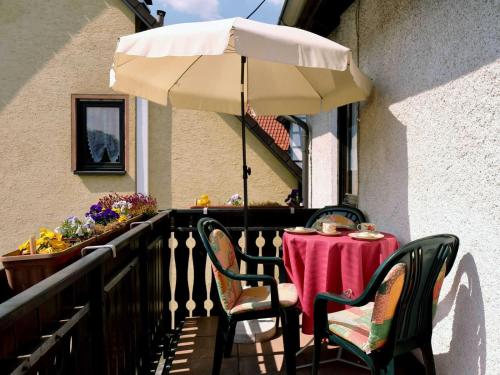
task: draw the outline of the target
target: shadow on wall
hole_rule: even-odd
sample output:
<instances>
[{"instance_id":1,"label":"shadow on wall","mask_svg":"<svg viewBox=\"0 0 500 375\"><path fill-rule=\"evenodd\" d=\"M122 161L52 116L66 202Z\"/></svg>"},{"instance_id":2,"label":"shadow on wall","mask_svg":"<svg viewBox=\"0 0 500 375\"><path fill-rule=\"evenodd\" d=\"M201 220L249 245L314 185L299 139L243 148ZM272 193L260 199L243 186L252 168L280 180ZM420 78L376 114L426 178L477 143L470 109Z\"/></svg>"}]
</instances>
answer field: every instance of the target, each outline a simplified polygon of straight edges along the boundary
<instances>
[{"instance_id":1,"label":"shadow on wall","mask_svg":"<svg viewBox=\"0 0 500 375\"><path fill-rule=\"evenodd\" d=\"M2 88L0 92L0 111L9 104L23 86L49 61L54 58L59 50L72 39L73 35L78 33L84 26L109 6L105 1L92 1L80 0L71 2L72 12L68 11L68 0L53 0L49 2L41 2L21 1L12 2L8 1L0 2L0 53L2 57L0 61L0 80ZM53 28L53 22L57 22L58 26Z\"/></svg>"},{"instance_id":2,"label":"shadow on wall","mask_svg":"<svg viewBox=\"0 0 500 375\"><path fill-rule=\"evenodd\" d=\"M437 373L473 375L484 375L486 371L486 334L484 304L476 264L472 255L468 252L459 262L454 280L449 292L439 305L435 322L438 323L450 314L454 307L452 337L449 347L449 352L435 355ZM461 283L465 275L466 283Z\"/></svg>"},{"instance_id":3,"label":"shadow on wall","mask_svg":"<svg viewBox=\"0 0 500 375\"><path fill-rule=\"evenodd\" d=\"M173 204L172 183L172 129L173 123L171 106L162 106L149 101L149 192L157 199L159 208L164 209L171 208Z\"/></svg>"},{"instance_id":4,"label":"shadow on wall","mask_svg":"<svg viewBox=\"0 0 500 375\"><path fill-rule=\"evenodd\" d=\"M377 223L380 230L387 231L396 235L401 246L411 240L408 201L408 159L407 130L405 126L393 116L389 109L389 105L375 86L367 104L361 106L360 118L364 120L360 123L359 136L360 151L359 160L360 180L359 185L360 207L365 213L370 221Z\"/></svg>"}]
</instances>

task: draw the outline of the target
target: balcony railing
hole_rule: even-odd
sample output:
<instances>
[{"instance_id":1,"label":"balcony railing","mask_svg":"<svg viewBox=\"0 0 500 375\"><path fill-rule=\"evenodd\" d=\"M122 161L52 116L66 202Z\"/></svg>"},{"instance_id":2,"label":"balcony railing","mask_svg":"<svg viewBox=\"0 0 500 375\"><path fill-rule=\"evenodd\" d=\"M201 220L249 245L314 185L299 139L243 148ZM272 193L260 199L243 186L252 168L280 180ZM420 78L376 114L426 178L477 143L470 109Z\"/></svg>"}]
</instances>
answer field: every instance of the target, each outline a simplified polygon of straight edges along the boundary
<instances>
[{"instance_id":1,"label":"balcony railing","mask_svg":"<svg viewBox=\"0 0 500 375\"><path fill-rule=\"evenodd\" d=\"M169 337L173 330L185 317L218 315L219 311L217 292L209 263L196 230L196 223L202 216L207 215L221 221L240 242L244 244L241 209L210 209L207 213L197 209L164 211L160 213L146 223L139 225L111 242L116 247L116 255L110 248L102 247L27 290L9 299L0 305L0 373L67 374L147 374L156 368L159 354L169 357ZM314 211L303 209L292 210L287 208L250 209L249 217L248 252L254 255L279 255L283 228L290 226L303 225ZM274 274L273 268L242 269L243 272Z\"/></svg>"}]
</instances>

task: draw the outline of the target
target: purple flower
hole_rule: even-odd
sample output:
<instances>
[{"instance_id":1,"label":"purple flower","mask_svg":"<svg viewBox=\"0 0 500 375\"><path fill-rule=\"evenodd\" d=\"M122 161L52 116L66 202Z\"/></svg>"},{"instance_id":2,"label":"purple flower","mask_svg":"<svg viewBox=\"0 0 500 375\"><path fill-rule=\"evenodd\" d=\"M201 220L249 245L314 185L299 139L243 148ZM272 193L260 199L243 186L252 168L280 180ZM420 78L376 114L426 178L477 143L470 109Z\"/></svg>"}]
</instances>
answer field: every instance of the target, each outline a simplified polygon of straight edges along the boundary
<instances>
[{"instance_id":1,"label":"purple flower","mask_svg":"<svg viewBox=\"0 0 500 375\"><path fill-rule=\"evenodd\" d=\"M95 223L105 225L120 218L118 214L112 210L108 208L103 211L101 204L96 204L91 206L89 211L84 215L87 217L91 217Z\"/></svg>"}]
</instances>

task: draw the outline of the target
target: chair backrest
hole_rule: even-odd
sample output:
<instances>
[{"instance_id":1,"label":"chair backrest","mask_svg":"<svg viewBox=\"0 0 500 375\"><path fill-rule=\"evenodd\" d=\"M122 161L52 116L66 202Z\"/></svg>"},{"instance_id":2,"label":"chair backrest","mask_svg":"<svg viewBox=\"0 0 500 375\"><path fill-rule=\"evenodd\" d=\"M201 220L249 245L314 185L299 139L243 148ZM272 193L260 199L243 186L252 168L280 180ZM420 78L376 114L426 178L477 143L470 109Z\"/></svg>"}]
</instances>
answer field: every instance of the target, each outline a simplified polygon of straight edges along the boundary
<instances>
[{"instance_id":1,"label":"chair backrest","mask_svg":"<svg viewBox=\"0 0 500 375\"><path fill-rule=\"evenodd\" d=\"M219 222L210 218L202 218L198 223L198 231L212 264L212 269L216 283L222 307L227 313L232 309L242 292L242 285L241 281L232 279L222 272L229 271L235 274L239 274L239 269L236 246L226 228Z\"/></svg>"},{"instance_id":2,"label":"chair backrest","mask_svg":"<svg viewBox=\"0 0 500 375\"><path fill-rule=\"evenodd\" d=\"M423 238L409 243L401 248L387 259L376 271L370 282L380 286L389 272L398 264L403 264L405 268L405 276L404 283L392 321L389 335L384 350L390 350L395 355L406 352L417 347L431 338L432 332L432 321L436 308L440 290L444 277L451 269L456 257L459 245L459 239L453 235L444 234Z\"/></svg>"},{"instance_id":3,"label":"chair backrest","mask_svg":"<svg viewBox=\"0 0 500 375\"><path fill-rule=\"evenodd\" d=\"M362 211L354 207L340 205L338 206L327 206L315 212L309 219L306 224L306 227L310 228L314 227L319 230L321 226L321 221L334 221L339 222L343 224L344 219L349 221L345 222L348 226L352 221L352 224L358 224L367 221Z\"/></svg>"}]
</instances>

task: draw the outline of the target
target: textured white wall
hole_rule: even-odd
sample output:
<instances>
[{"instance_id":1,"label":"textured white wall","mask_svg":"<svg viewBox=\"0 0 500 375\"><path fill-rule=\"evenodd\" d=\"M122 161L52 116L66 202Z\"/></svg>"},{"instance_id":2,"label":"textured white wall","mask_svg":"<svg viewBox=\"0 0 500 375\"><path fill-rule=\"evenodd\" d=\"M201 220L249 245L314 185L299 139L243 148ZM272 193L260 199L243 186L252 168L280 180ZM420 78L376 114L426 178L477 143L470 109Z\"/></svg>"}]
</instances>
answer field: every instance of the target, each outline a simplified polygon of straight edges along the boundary
<instances>
[{"instance_id":1,"label":"textured white wall","mask_svg":"<svg viewBox=\"0 0 500 375\"><path fill-rule=\"evenodd\" d=\"M310 156L311 160L310 169L310 186L309 190L310 198L310 206L319 208L328 205L333 205L337 204L338 196L337 190L338 182L338 150L337 127L337 110L313 116L308 116L308 121L311 131L311 135Z\"/></svg>"},{"instance_id":2,"label":"textured white wall","mask_svg":"<svg viewBox=\"0 0 500 375\"><path fill-rule=\"evenodd\" d=\"M417 1L363 0L360 9L360 67L374 80L375 90L369 101L362 106L360 130L360 207L384 230L395 233L402 242L437 233L454 233L460 237L461 247L454 268L445 281L437 314L433 343L438 374L500 374L500 319L498 269L500 262L498 230L500 226L500 143L500 5L498 1L434 0ZM340 27L331 38L356 50L355 4L343 15Z\"/></svg>"}]
</instances>

